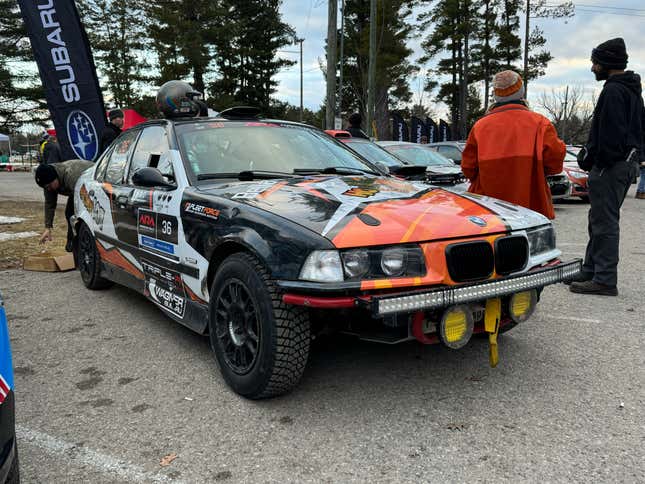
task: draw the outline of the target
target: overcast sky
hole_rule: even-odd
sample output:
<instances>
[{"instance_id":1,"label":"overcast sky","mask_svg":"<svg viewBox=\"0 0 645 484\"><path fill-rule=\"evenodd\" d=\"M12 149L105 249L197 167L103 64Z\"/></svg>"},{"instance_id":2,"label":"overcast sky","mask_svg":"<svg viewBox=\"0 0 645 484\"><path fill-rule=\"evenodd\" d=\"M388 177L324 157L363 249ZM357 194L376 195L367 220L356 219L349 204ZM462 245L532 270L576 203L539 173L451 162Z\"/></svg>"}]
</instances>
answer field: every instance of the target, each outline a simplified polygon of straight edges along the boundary
<instances>
[{"instance_id":1,"label":"overcast sky","mask_svg":"<svg viewBox=\"0 0 645 484\"><path fill-rule=\"evenodd\" d=\"M629 55L628 68L645 75L645 0L585 0L576 4L575 17L566 20L531 19L531 23L538 25L544 30L547 40L546 49L550 51L554 58L549 65L545 76L532 82L529 87L529 100L534 104L541 92L564 88L566 85L583 87L588 96L602 87L602 83L597 83L590 71L590 50L603 41L616 37L624 37ZM327 0L284 0L282 8L283 20L295 28L299 36L306 38L303 44L304 90L304 106L316 110L323 101L325 92L324 76L320 69L320 62L324 60L324 41L327 29ZM283 70L277 77L280 83L277 94L278 98L299 106L300 98L300 69L297 64ZM418 38L409 44L415 51L411 58L413 64L422 54ZM296 53L283 52L283 56L297 61L300 56ZM414 94L418 92L418 80L410 79ZM284 48L290 51L298 51L298 46ZM444 110L438 106L438 111Z\"/></svg>"}]
</instances>

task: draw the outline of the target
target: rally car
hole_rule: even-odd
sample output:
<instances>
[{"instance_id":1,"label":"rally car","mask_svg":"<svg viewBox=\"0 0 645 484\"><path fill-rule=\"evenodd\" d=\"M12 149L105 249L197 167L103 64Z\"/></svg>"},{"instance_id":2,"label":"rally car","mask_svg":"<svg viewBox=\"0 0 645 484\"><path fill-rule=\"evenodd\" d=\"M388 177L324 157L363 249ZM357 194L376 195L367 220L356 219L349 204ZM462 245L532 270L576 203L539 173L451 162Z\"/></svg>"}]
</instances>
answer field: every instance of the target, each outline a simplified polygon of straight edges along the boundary
<instances>
[{"instance_id":1,"label":"rally car","mask_svg":"<svg viewBox=\"0 0 645 484\"><path fill-rule=\"evenodd\" d=\"M0 293L0 483L15 484L19 483L19 474L17 450L15 434L15 400L13 388L13 371L7 322L2 297Z\"/></svg>"},{"instance_id":2,"label":"rally car","mask_svg":"<svg viewBox=\"0 0 645 484\"><path fill-rule=\"evenodd\" d=\"M437 187L383 175L372 164L319 130L302 124L257 118L246 110L232 110L217 117L150 121L123 133L77 183L75 197L76 255L83 283L92 290L117 282L143 293L169 317L208 337L223 377L236 392L248 398L266 398L287 392L297 384L304 371L313 335L335 329L374 341L393 342L415 340L458 348L466 344L474 332L490 333L491 357L495 361L496 333L529 318L544 286L570 278L579 271L580 261L561 263L551 222L535 212L485 197L454 193Z\"/></svg>"}]
</instances>

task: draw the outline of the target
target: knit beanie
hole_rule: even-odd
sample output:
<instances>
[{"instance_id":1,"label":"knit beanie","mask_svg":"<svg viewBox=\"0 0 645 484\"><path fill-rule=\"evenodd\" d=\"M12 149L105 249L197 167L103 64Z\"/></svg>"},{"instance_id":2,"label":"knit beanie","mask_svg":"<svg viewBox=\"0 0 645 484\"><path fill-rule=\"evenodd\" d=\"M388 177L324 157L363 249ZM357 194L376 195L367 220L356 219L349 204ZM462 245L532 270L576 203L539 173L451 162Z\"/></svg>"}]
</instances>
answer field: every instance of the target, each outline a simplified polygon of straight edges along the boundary
<instances>
[{"instance_id":1,"label":"knit beanie","mask_svg":"<svg viewBox=\"0 0 645 484\"><path fill-rule=\"evenodd\" d=\"M57 178L59 177L55 169L52 165L44 164L40 164L37 168L35 172L35 180L38 185L43 188Z\"/></svg>"},{"instance_id":2,"label":"knit beanie","mask_svg":"<svg viewBox=\"0 0 645 484\"><path fill-rule=\"evenodd\" d=\"M591 58L592 62L603 66L608 69L612 69L621 70L627 67L628 56L623 38L615 38L602 43L592 50Z\"/></svg>"},{"instance_id":3,"label":"knit beanie","mask_svg":"<svg viewBox=\"0 0 645 484\"><path fill-rule=\"evenodd\" d=\"M495 101L499 103L523 99L525 95L525 88L521 76L517 73L511 70L507 70L500 72L493 77L493 90Z\"/></svg>"}]
</instances>

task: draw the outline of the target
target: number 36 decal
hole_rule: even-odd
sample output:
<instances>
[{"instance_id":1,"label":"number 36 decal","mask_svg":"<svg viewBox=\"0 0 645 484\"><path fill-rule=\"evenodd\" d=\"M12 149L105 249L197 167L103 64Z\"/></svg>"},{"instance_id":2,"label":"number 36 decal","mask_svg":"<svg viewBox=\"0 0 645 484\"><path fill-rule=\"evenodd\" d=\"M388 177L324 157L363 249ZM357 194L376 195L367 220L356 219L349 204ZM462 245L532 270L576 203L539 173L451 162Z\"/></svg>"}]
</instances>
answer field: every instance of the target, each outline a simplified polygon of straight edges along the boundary
<instances>
[{"instance_id":1,"label":"number 36 decal","mask_svg":"<svg viewBox=\"0 0 645 484\"><path fill-rule=\"evenodd\" d=\"M144 235L173 244L177 244L178 240L178 222L176 217L140 208L138 211L138 230L139 234Z\"/></svg>"}]
</instances>

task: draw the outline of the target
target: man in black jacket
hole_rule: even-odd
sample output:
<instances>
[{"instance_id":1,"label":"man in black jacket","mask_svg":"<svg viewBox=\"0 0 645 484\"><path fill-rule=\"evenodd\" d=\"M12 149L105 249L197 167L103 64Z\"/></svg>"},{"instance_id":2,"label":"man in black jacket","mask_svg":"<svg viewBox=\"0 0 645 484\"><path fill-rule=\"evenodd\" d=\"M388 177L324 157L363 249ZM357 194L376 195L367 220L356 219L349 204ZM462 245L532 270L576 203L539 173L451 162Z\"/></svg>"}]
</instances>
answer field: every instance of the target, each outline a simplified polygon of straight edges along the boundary
<instances>
[{"instance_id":1,"label":"man in black jacket","mask_svg":"<svg viewBox=\"0 0 645 484\"><path fill-rule=\"evenodd\" d=\"M48 136L47 142L44 147L42 156L44 164L52 164L59 163L63 161L61 149L59 144L55 135Z\"/></svg>"},{"instance_id":2,"label":"man in black jacket","mask_svg":"<svg viewBox=\"0 0 645 484\"><path fill-rule=\"evenodd\" d=\"M121 133L124 122L124 114L122 110L118 109L112 109L108 114L109 122L103 130L101 134L98 156L102 154L108 147L119 135Z\"/></svg>"},{"instance_id":3,"label":"man in black jacket","mask_svg":"<svg viewBox=\"0 0 645 484\"><path fill-rule=\"evenodd\" d=\"M643 116L644 110L640 75L626 69L628 56L623 38L615 38L603 43L592 51L592 71L598 81L606 81L595 108L590 134L586 147L586 157L580 161L581 166L590 171L588 179L590 206L588 221L589 240L586 251L583 271L570 286L571 291L577 293L614 296L618 295L617 284L617 266L619 258L619 225L620 209L635 174L643 142Z\"/></svg>"},{"instance_id":4,"label":"man in black jacket","mask_svg":"<svg viewBox=\"0 0 645 484\"><path fill-rule=\"evenodd\" d=\"M354 137L366 139L370 138L363 132L361 128L362 120L362 116L358 112L351 114L348 120L349 122L349 126L346 130Z\"/></svg>"}]
</instances>

